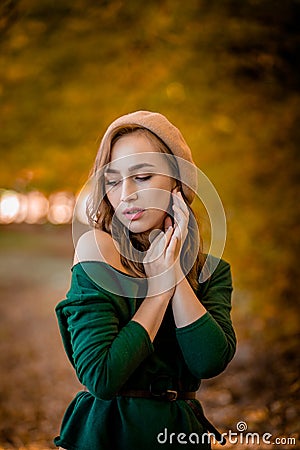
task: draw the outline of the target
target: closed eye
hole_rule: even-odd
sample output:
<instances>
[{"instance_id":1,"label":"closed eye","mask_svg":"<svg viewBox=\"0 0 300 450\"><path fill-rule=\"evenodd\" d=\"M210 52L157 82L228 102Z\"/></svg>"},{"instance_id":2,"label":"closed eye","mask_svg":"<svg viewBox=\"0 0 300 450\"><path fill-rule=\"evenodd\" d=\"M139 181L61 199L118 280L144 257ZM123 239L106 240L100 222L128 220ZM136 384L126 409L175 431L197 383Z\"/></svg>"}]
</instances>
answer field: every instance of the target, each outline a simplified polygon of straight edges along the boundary
<instances>
[{"instance_id":1,"label":"closed eye","mask_svg":"<svg viewBox=\"0 0 300 450\"><path fill-rule=\"evenodd\" d=\"M135 180L141 181L143 181L141 182L149 180L152 176L153 175L148 175L144 176L138 176L134 177L137 179Z\"/></svg>"},{"instance_id":2,"label":"closed eye","mask_svg":"<svg viewBox=\"0 0 300 450\"><path fill-rule=\"evenodd\" d=\"M144 182L148 180L153 176L151 175L139 175L141 176L137 176L133 177L136 178L134 179L140 182ZM105 184L107 186L115 186L119 184L121 180L110 180L106 179Z\"/></svg>"},{"instance_id":3,"label":"closed eye","mask_svg":"<svg viewBox=\"0 0 300 450\"><path fill-rule=\"evenodd\" d=\"M106 180L105 182L106 186L115 186L121 181L119 180Z\"/></svg>"}]
</instances>

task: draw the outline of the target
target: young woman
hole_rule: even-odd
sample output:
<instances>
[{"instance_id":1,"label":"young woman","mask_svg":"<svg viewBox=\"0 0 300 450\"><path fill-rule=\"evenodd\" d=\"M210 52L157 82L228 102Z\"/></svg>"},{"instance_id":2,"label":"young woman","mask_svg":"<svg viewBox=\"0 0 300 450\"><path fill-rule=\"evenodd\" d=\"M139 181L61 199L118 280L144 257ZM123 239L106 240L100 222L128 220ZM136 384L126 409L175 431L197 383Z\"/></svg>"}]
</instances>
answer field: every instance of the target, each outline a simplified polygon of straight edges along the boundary
<instances>
[{"instance_id":1,"label":"young woman","mask_svg":"<svg viewBox=\"0 0 300 450\"><path fill-rule=\"evenodd\" d=\"M72 283L66 299L58 304L56 311L66 352L84 389L77 394L64 415L60 436L55 439L56 445L68 450L154 450L160 448L210 448L207 432L217 433L204 416L199 401L194 397L202 379L215 376L222 372L234 355L236 342L230 317L232 284L229 264L222 260L216 262L213 257L202 254L197 224L190 206L195 194L196 172L190 150L178 129L161 114L145 111L138 111L118 118L110 125L102 140L93 171L93 188L88 209L88 215L92 229L81 236L77 243L72 271ZM216 267L206 282L200 283L199 278L204 262Z\"/></svg>"}]
</instances>

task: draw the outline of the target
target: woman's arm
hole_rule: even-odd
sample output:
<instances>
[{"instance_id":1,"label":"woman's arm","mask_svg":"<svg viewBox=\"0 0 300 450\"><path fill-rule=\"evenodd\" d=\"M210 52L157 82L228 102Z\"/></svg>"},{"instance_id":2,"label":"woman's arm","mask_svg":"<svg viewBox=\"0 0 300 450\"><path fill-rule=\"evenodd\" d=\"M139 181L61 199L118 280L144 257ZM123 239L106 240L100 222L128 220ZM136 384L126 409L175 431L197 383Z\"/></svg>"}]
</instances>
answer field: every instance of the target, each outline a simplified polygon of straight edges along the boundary
<instances>
[{"instance_id":1,"label":"woman's arm","mask_svg":"<svg viewBox=\"0 0 300 450\"><path fill-rule=\"evenodd\" d=\"M187 364L192 373L198 378L208 378L216 375L224 369L234 354L236 342L230 318L232 285L230 268L229 264L221 260L214 264L215 270L209 280L204 283L195 293L182 273L179 261L177 265L177 284L172 301L172 306L176 328L177 338ZM178 237L179 244L183 243L188 233L189 211L179 191L173 193L173 204L175 224L175 233ZM215 258L208 256L208 264Z\"/></svg>"},{"instance_id":2,"label":"woman's arm","mask_svg":"<svg viewBox=\"0 0 300 450\"><path fill-rule=\"evenodd\" d=\"M217 375L223 371L235 353L236 343L235 333L232 326L230 314L231 310L231 300L232 286L230 265L221 259L211 277L200 287L196 294L192 293L187 289L187 296L182 296L184 290L182 289L175 293L173 300L173 310L177 326L176 333L179 344L186 362L191 372L198 378L209 378ZM196 304L197 300L200 306L197 310ZM203 310L207 312L201 314Z\"/></svg>"},{"instance_id":3,"label":"woman's arm","mask_svg":"<svg viewBox=\"0 0 300 450\"><path fill-rule=\"evenodd\" d=\"M142 362L146 358L153 353L154 349L147 332L140 324L130 320L130 309L129 300L104 290L96 280L110 276L114 282L114 274L109 268L105 268L97 262L92 262L84 262L73 267L71 287L65 300L59 303L56 309L58 321L66 352L76 371L79 381L96 397L108 400L114 397L130 376Z\"/></svg>"},{"instance_id":4,"label":"woman's arm","mask_svg":"<svg viewBox=\"0 0 300 450\"><path fill-rule=\"evenodd\" d=\"M182 280L177 284L172 300L172 306L176 327L180 328L188 325L194 322L202 316L207 312L203 305L199 301L192 288L186 278L182 274L178 278Z\"/></svg>"}]
</instances>

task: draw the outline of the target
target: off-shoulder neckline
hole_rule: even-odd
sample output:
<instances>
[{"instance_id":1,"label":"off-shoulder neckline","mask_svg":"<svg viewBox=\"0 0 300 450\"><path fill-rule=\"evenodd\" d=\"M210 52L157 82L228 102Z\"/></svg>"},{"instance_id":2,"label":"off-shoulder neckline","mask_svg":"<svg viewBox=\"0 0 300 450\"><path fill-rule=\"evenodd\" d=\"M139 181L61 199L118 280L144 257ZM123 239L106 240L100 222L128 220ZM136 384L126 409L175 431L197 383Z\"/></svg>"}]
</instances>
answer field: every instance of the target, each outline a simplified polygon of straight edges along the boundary
<instances>
[{"instance_id":1,"label":"off-shoulder neckline","mask_svg":"<svg viewBox=\"0 0 300 450\"><path fill-rule=\"evenodd\" d=\"M143 277L139 277L132 275L129 274L120 270L104 261L92 260L83 260L85 261L78 262L71 267L71 271L73 271L77 266L81 266L85 263L92 263L101 264L118 273L119 274L132 279L136 279L138 280L143 279Z\"/></svg>"}]
</instances>

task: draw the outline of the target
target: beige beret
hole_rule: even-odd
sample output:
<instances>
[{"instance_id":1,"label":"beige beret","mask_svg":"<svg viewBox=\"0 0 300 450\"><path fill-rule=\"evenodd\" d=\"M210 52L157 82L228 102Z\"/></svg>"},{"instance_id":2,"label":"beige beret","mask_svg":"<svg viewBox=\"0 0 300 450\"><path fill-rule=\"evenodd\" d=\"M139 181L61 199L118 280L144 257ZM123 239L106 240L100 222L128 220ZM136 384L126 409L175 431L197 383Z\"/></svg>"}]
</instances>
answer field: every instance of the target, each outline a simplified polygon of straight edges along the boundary
<instances>
[{"instance_id":1,"label":"beige beret","mask_svg":"<svg viewBox=\"0 0 300 450\"><path fill-rule=\"evenodd\" d=\"M182 186L183 191L189 203L193 201L197 184L197 169L192 157L191 151L178 128L173 125L165 116L157 112L143 111L138 111L121 116L112 122L104 134L102 142L109 140L116 128L129 125L137 125L147 129L160 138L177 158Z\"/></svg>"}]
</instances>

